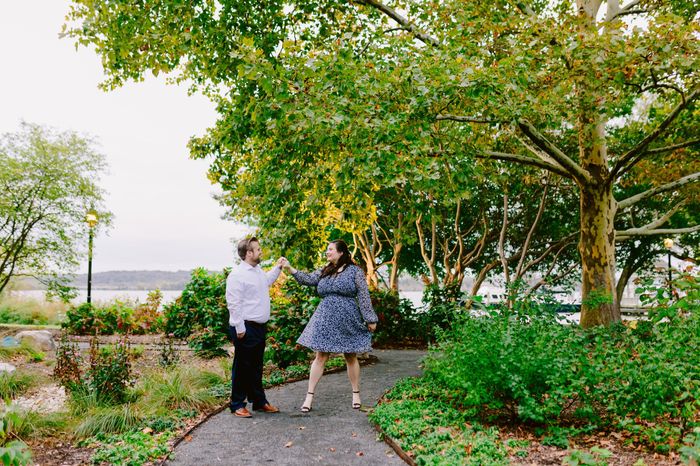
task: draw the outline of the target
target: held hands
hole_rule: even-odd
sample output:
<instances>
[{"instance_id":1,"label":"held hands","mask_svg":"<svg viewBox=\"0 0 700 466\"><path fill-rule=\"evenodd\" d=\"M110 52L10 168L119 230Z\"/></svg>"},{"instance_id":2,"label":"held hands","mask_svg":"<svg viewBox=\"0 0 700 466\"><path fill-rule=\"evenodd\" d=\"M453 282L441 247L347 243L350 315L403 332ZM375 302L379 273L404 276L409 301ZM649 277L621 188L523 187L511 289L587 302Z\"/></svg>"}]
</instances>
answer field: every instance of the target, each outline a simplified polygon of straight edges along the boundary
<instances>
[{"instance_id":1,"label":"held hands","mask_svg":"<svg viewBox=\"0 0 700 466\"><path fill-rule=\"evenodd\" d=\"M289 261L283 256L279 258L276 263L276 266L280 268L285 268L289 266Z\"/></svg>"},{"instance_id":2,"label":"held hands","mask_svg":"<svg viewBox=\"0 0 700 466\"><path fill-rule=\"evenodd\" d=\"M290 263L287 258L283 257L280 257L277 262L277 265L281 268L290 273L295 273L296 271L297 270L292 267L291 267Z\"/></svg>"}]
</instances>

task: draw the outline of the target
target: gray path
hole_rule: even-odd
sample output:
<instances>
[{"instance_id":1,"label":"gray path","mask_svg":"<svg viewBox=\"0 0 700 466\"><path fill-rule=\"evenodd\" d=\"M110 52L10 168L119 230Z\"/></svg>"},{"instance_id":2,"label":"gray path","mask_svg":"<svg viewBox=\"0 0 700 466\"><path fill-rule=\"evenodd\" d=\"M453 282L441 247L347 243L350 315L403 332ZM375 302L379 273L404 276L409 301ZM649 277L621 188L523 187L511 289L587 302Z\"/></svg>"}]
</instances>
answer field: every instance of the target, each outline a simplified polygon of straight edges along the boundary
<instances>
[{"instance_id":1,"label":"gray path","mask_svg":"<svg viewBox=\"0 0 700 466\"><path fill-rule=\"evenodd\" d=\"M404 465L403 461L382 441L377 441L377 433L369 423L366 412L351 409L351 389L346 372L325 375L317 387L312 412L303 415L299 410L307 388L307 382L303 381L267 390L267 396L271 403L279 407L282 412L275 414L254 413L253 419L237 419L227 410L213 417L193 432L191 441L183 441L177 448L169 465L261 465L265 464L288 465ZM372 353L380 359L378 363L361 369L361 387L364 406L374 406L381 395L401 377L420 375L419 361L425 352L409 350L379 350Z\"/></svg>"}]
</instances>

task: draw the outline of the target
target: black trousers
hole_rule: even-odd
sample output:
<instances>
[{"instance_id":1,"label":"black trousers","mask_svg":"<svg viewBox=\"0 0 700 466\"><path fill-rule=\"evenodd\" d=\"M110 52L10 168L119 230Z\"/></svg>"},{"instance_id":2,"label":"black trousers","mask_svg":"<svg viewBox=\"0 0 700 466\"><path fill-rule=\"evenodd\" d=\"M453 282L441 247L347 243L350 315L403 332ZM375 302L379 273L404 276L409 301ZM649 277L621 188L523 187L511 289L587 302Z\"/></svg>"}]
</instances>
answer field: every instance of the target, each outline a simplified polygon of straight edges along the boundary
<instances>
[{"instance_id":1,"label":"black trousers","mask_svg":"<svg viewBox=\"0 0 700 466\"><path fill-rule=\"evenodd\" d=\"M246 399L253 404L253 409L258 409L267 403L262 384L263 362L266 338L266 324L261 324L245 320L246 332L243 338L238 339L235 327L230 326L229 330L235 348L232 372L231 409L235 410L246 406Z\"/></svg>"}]
</instances>

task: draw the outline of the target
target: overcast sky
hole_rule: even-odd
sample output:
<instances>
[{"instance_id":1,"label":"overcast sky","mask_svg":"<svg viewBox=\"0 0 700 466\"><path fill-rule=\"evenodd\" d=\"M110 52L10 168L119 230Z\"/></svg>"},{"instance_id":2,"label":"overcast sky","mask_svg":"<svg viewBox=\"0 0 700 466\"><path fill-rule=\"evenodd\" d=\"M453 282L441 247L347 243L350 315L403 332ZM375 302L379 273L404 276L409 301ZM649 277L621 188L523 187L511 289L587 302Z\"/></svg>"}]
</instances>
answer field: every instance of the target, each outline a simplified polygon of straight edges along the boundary
<instances>
[{"instance_id":1,"label":"overcast sky","mask_svg":"<svg viewBox=\"0 0 700 466\"><path fill-rule=\"evenodd\" d=\"M103 80L99 57L92 50L81 47L76 51L71 39L59 39L58 35L69 3L62 0L3 1L0 10L0 67L0 133L17 132L22 120L64 130L71 130L95 137L109 164L109 172L101 182L108 193L107 207L115 216L110 233L98 235L95 241L93 271L124 270L185 270L200 266L218 270L234 261L232 241L245 235L245 227L219 219L224 211L211 196L217 189L206 180L207 161L190 161L186 145L190 136L202 134L217 119L213 105L201 96L187 96L186 88L166 85L163 78L153 78L110 92L99 91L97 84ZM85 263L80 271L88 270Z\"/></svg>"}]
</instances>

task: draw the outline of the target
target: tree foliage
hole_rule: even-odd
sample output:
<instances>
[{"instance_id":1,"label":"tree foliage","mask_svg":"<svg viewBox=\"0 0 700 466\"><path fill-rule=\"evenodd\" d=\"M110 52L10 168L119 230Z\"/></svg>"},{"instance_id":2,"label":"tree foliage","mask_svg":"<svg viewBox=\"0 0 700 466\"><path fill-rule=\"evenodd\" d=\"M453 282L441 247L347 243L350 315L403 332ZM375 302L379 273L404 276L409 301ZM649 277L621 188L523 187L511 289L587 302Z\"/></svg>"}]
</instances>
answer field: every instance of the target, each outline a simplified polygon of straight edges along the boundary
<instances>
[{"instance_id":1,"label":"tree foliage","mask_svg":"<svg viewBox=\"0 0 700 466\"><path fill-rule=\"evenodd\" d=\"M583 300L582 324L588 326L620 320L615 275L617 239L697 232L697 224L672 229L689 210L688 188L700 175L691 162L696 159L700 60L696 3L653 0L608 1L592 0L461 2L382 2L377 0L286 2L212 1L170 2L75 0L66 31L80 43L95 45L107 72L106 88L142 78L145 72L171 72L176 81L187 81L217 102L220 118L206 135L191 142L193 156L212 158L211 178L223 186L234 216L250 215L283 246L303 251L303 244L314 244L335 228L360 236L377 223L396 246L425 241L395 221L382 224L383 200L400 200L403 226L442 213L436 225L455 225L456 207L468 201L471 222L484 204L486 216L493 219L498 203L479 200L484 180L539 178L547 172L573 187L578 199L578 253L581 260ZM532 223L522 228L518 246L509 247L499 234L498 249L503 271L529 261L516 253L527 243ZM649 176L636 194L624 188L637 183L644 165L672 155L675 176ZM616 218L640 207L651 221L632 229ZM496 172L484 170L480 160L503 161ZM564 235L541 242L550 245L568 236ZM450 247L442 248L442 263ZM459 243L459 227L452 239Z\"/></svg>"},{"instance_id":2,"label":"tree foliage","mask_svg":"<svg viewBox=\"0 0 700 466\"><path fill-rule=\"evenodd\" d=\"M104 156L95 150L93 141L72 132L60 132L29 123L23 123L19 132L4 134L0 140L0 292L5 288L12 277L20 275L31 275L53 284L55 289L60 288L60 274L70 271L78 265L79 251L83 248L87 230L84 220L87 211L92 207L102 210L104 192L98 185L100 175L105 169ZM101 226L109 222L109 214L101 214Z\"/></svg>"}]
</instances>

